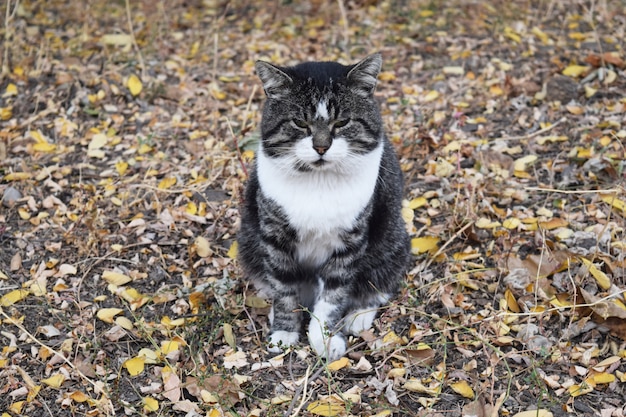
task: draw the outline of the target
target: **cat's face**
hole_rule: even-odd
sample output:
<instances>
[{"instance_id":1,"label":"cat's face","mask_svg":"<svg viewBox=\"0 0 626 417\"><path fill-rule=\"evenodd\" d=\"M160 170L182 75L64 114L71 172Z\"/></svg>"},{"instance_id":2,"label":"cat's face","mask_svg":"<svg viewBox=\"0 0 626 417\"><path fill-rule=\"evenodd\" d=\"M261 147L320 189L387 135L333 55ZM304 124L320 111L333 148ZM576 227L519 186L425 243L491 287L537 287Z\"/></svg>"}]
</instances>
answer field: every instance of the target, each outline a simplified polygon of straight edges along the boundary
<instances>
[{"instance_id":1,"label":"cat's face","mask_svg":"<svg viewBox=\"0 0 626 417\"><path fill-rule=\"evenodd\" d=\"M378 105L372 96L382 61L380 54L373 54L351 67L332 62L312 62L284 68L260 61L256 65L257 72L262 81L268 99L264 107L262 123L262 153L286 169L295 172L328 171L340 172L354 160L376 149L381 142L382 126Z\"/></svg>"}]
</instances>

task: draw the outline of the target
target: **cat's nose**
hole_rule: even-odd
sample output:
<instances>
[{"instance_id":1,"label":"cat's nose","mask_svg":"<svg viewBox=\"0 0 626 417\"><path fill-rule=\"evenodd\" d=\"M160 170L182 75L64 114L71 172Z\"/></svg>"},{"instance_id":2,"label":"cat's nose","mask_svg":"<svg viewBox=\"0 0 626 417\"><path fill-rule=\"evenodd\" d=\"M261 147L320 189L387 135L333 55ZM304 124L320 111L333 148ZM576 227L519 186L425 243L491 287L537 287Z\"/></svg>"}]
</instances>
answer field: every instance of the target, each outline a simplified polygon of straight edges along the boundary
<instances>
[{"instance_id":1,"label":"cat's nose","mask_svg":"<svg viewBox=\"0 0 626 417\"><path fill-rule=\"evenodd\" d=\"M329 148L328 146L314 146L315 151L321 156L324 155Z\"/></svg>"}]
</instances>

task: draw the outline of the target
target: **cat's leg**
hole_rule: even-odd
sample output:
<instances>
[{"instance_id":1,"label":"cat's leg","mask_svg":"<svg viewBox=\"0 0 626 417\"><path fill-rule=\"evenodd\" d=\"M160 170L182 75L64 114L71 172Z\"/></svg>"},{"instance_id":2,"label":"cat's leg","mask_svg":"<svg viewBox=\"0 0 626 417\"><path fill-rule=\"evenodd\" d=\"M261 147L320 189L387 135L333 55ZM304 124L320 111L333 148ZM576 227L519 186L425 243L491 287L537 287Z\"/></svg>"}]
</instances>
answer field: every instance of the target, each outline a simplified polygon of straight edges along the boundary
<instances>
[{"instance_id":1,"label":"cat's leg","mask_svg":"<svg viewBox=\"0 0 626 417\"><path fill-rule=\"evenodd\" d=\"M345 323L343 329L345 333L355 336L359 336L361 332L370 329L381 305L385 305L392 296L389 294L381 294L369 300L365 305L350 312L345 319Z\"/></svg>"},{"instance_id":2,"label":"cat's leg","mask_svg":"<svg viewBox=\"0 0 626 417\"><path fill-rule=\"evenodd\" d=\"M342 332L337 327L337 325L343 315L346 291L340 288L332 291L324 290L318 300L315 304L311 313L311 318L308 329L308 334L309 342L315 352L329 361L333 361L341 357L345 354L347 345L346 339Z\"/></svg>"},{"instance_id":3,"label":"cat's leg","mask_svg":"<svg viewBox=\"0 0 626 417\"><path fill-rule=\"evenodd\" d=\"M269 337L269 343L268 350L273 353L280 353L283 349L298 343L302 316L300 309L299 301L296 293L289 291L285 288L277 293L274 297L269 319L270 321L271 331Z\"/></svg>"}]
</instances>

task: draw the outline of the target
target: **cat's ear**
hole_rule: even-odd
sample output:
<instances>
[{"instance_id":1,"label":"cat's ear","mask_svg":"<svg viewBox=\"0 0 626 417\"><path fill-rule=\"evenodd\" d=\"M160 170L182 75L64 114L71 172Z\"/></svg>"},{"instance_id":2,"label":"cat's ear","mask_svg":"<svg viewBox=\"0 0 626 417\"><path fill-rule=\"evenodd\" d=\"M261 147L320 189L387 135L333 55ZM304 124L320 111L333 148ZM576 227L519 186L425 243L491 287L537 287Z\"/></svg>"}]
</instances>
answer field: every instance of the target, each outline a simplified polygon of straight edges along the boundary
<instances>
[{"instance_id":1,"label":"cat's ear","mask_svg":"<svg viewBox=\"0 0 626 417\"><path fill-rule=\"evenodd\" d=\"M358 94L365 97L369 97L373 94L377 81L378 74L380 73L382 66L382 57L380 53L376 53L368 56L358 63L354 65L347 75L348 85Z\"/></svg>"},{"instance_id":2,"label":"cat's ear","mask_svg":"<svg viewBox=\"0 0 626 417\"><path fill-rule=\"evenodd\" d=\"M255 65L256 71L263 84L263 87L268 98L279 98L284 95L288 90L293 81L291 77L284 72L279 68L269 63L262 61L257 61Z\"/></svg>"}]
</instances>

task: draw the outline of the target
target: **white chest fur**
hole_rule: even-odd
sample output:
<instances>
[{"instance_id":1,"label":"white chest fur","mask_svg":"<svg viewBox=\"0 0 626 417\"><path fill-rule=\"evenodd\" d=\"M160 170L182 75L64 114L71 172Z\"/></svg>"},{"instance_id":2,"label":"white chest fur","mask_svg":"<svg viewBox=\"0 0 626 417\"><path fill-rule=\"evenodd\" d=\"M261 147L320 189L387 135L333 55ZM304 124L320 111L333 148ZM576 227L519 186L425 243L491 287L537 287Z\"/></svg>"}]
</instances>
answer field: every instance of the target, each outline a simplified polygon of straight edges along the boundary
<instances>
[{"instance_id":1,"label":"white chest fur","mask_svg":"<svg viewBox=\"0 0 626 417\"><path fill-rule=\"evenodd\" d=\"M364 155L350 155L343 161L336 161L342 168L305 172L299 172L289 168L286 160L268 158L262 151L258 151L258 174L262 192L279 204L286 213L291 224L298 233L298 256L301 262L314 265L322 264L333 251L343 247L340 237L341 232L352 228L358 216L371 199L376 184L383 148L382 144L373 151Z\"/></svg>"}]
</instances>

